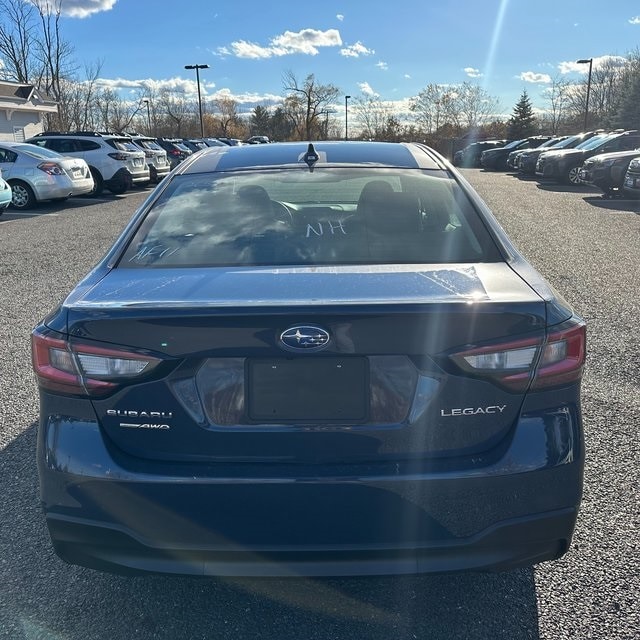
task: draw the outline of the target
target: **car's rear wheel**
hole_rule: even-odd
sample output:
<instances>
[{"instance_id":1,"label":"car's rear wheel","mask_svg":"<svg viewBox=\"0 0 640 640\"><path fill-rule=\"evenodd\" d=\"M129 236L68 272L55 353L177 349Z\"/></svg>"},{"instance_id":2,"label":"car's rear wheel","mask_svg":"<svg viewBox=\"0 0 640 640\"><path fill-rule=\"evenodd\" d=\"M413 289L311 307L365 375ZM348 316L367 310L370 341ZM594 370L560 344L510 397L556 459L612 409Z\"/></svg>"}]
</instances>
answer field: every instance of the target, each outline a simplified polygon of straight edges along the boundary
<instances>
[{"instance_id":1,"label":"car's rear wheel","mask_svg":"<svg viewBox=\"0 0 640 640\"><path fill-rule=\"evenodd\" d=\"M90 168L91 175L94 181L94 187L92 191L87 194L90 196L100 196L104 188L103 184L103 180L101 175L95 168Z\"/></svg>"},{"instance_id":2,"label":"car's rear wheel","mask_svg":"<svg viewBox=\"0 0 640 640\"><path fill-rule=\"evenodd\" d=\"M109 189L110 192L115 195L119 195L124 194L127 190L128 186L125 182L110 186Z\"/></svg>"},{"instance_id":3,"label":"car's rear wheel","mask_svg":"<svg viewBox=\"0 0 640 640\"><path fill-rule=\"evenodd\" d=\"M11 181L9 183L12 189L12 206L17 209L21 210L33 208L37 202L33 191L29 185L21 181Z\"/></svg>"}]
</instances>

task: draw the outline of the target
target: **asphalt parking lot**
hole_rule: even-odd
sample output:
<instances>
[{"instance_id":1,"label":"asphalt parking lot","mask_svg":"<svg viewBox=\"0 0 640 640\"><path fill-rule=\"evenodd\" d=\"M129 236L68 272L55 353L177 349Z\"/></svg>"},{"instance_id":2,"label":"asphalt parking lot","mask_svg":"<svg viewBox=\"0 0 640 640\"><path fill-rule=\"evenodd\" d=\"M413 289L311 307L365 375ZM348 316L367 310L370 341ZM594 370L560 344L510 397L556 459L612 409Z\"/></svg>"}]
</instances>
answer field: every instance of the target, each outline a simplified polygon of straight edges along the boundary
<instances>
[{"instance_id":1,"label":"asphalt parking lot","mask_svg":"<svg viewBox=\"0 0 640 640\"><path fill-rule=\"evenodd\" d=\"M99 258L149 192L142 191L92 200L84 198L18 215L8 211L0 219L0 314L1 320L0 353L0 638L34 640L261 638L282 640L469 639L638 639L640 632L640 488L638 479L640 407L639 340L640 202L602 199L593 191L516 179L510 175L470 169L462 171L488 203L516 245L588 322L588 357L583 389L583 406L587 446L587 464L583 504L572 550L559 561L508 573L358 579L208 580L156 577L122 578L62 564L52 553L39 507L34 453L38 403L29 360L29 331Z\"/></svg>"}]
</instances>

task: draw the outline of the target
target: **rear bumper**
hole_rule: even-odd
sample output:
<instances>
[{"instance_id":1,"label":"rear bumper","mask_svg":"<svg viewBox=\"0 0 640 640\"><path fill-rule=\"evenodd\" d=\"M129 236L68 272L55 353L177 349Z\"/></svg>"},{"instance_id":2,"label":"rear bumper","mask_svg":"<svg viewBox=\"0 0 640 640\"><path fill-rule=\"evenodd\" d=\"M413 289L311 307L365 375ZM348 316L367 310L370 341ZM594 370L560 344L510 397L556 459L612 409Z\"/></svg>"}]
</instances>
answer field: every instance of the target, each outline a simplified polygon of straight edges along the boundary
<instances>
[{"instance_id":1,"label":"rear bumper","mask_svg":"<svg viewBox=\"0 0 640 640\"><path fill-rule=\"evenodd\" d=\"M166 165L158 166L150 163L148 166L150 174L150 180L153 182L159 182L170 173L171 167L168 161Z\"/></svg>"},{"instance_id":2,"label":"rear bumper","mask_svg":"<svg viewBox=\"0 0 640 640\"><path fill-rule=\"evenodd\" d=\"M54 416L44 418L39 431L38 460L42 500L54 548L65 561L98 569L124 573L153 572L190 575L365 575L508 569L557 558L569 548L582 490L583 449L579 413L569 409L548 420L522 418L501 455L484 467L430 468L423 463L340 465L329 467L217 463L196 465L141 461L114 449L95 422Z\"/></svg>"},{"instance_id":3,"label":"rear bumper","mask_svg":"<svg viewBox=\"0 0 640 640\"><path fill-rule=\"evenodd\" d=\"M108 189L112 187L118 188L123 187L129 188L131 185L149 181L150 177L149 170L145 163L144 168L133 173L128 169L124 167L120 168L109 180L105 180L104 184Z\"/></svg>"},{"instance_id":4,"label":"rear bumper","mask_svg":"<svg viewBox=\"0 0 640 640\"><path fill-rule=\"evenodd\" d=\"M477 535L452 541L434 541L430 544L398 546L371 545L349 548L343 545L308 546L291 549L274 547L250 548L229 544L223 549L189 545L157 547L154 540L140 540L127 528L113 529L105 523L81 521L52 515L47 520L56 553L67 562L114 573L134 575L144 573L208 576L262 576L266 577L307 576L396 575L460 571L509 570L560 557L568 548L576 517L576 509L566 509L498 523Z\"/></svg>"}]
</instances>

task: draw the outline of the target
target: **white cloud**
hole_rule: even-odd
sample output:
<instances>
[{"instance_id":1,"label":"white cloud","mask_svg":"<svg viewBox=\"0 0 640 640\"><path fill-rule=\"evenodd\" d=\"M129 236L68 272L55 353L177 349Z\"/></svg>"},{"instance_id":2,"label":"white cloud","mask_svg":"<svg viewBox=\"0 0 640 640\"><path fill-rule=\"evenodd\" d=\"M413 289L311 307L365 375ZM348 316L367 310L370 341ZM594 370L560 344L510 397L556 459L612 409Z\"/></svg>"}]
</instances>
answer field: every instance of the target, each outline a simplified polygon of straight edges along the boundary
<instances>
[{"instance_id":1,"label":"white cloud","mask_svg":"<svg viewBox=\"0 0 640 640\"><path fill-rule=\"evenodd\" d=\"M111 10L118 0L61 0L60 6L62 15L75 18L85 18L95 13ZM57 8L57 2L54 0L35 0L35 4L49 13L54 13Z\"/></svg>"},{"instance_id":2,"label":"white cloud","mask_svg":"<svg viewBox=\"0 0 640 640\"><path fill-rule=\"evenodd\" d=\"M374 97L372 96L377 96L380 94L377 94L367 82L362 82L357 84L360 90L364 95Z\"/></svg>"},{"instance_id":3,"label":"white cloud","mask_svg":"<svg viewBox=\"0 0 640 640\"><path fill-rule=\"evenodd\" d=\"M277 50L272 47L263 47L257 44L242 40L231 43L232 54L239 58L259 59L264 58L270 58L277 55L285 55L285 52L280 49ZM228 49L224 48L228 54Z\"/></svg>"},{"instance_id":4,"label":"white cloud","mask_svg":"<svg viewBox=\"0 0 640 640\"><path fill-rule=\"evenodd\" d=\"M261 94L249 92L249 93L234 94L229 88L223 88L209 95L211 100L224 99L230 99L236 101L241 106L249 108L259 104L262 105L268 104L269 105L283 103L283 97L275 94Z\"/></svg>"},{"instance_id":5,"label":"white cloud","mask_svg":"<svg viewBox=\"0 0 640 640\"><path fill-rule=\"evenodd\" d=\"M479 69L477 69L470 67L465 67L464 70L468 77L474 78L478 78L483 76Z\"/></svg>"},{"instance_id":6,"label":"white cloud","mask_svg":"<svg viewBox=\"0 0 640 640\"><path fill-rule=\"evenodd\" d=\"M409 74L404 74L404 76L402 76L406 79L410 79L413 77Z\"/></svg>"},{"instance_id":7,"label":"white cloud","mask_svg":"<svg viewBox=\"0 0 640 640\"><path fill-rule=\"evenodd\" d=\"M147 79L130 80L121 78L112 79L100 78L95 82L101 88L124 92L135 95L136 90L157 92L167 90L183 94L188 99L197 97L197 84L195 80L176 77L161 80ZM270 105L282 103L284 97L274 94L260 94L253 92L234 94L227 88L215 89L217 85L213 82L206 82L201 76L201 93L209 100L224 99L233 99L245 108L252 108L257 105Z\"/></svg>"},{"instance_id":8,"label":"white cloud","mask_svg":"<svg viewBox=\"0 0 640 640\"><path fill-rule=\"evenodd\" d=\"M632 18L628 20L628 22L635 25L640 24L640 16L636 16Z\"/></svg>"},{"instance_id":9,"label":"white cloud","mask_svg":"<svg viewBox=\"0 0 640 640\"><path fill-rule=\"evenodd\" d=\"M164 79L145 79L131 80L120 78L111 79L103 78L99 78L95 83L100 87L106 89L111 89L115 91L129 89L149 90L155 92L166 90L178 92L187 95L197 95L197 84L195 78L192 80L179 77ZM201 92L206 95L208 91L215 88L215 83L201 79Z\"/></svg>"},{"instance_id":10,"label":"white cloud","mask_svg":"<svg viewBox=\"0 0 640 640\"><path fill-rule=\"evenodd\" d=\"M375 51L367 48L359 41L354 44L340 50L340 55L347 57L358 57L362 56L371 55L375 53Z\"/></svg>"},{"instance_id":11,"label":"white cloud","mask_svg":"<svg viewBox=\"0 0 640 640\"><path fill-rule=\"evenodd\" d=\"M315 55L319 53L318 47L329 47L343 45L339 31L335 29L330 29L326 31L321 31L313 29L304 29L298 32L287 31L283 34L272 38L268 46L262 46L258 44L242 40L231 43L231 52L238 58L261 59L296 54ZM221 54L229 51L226 46L218 50Z\"/></svg>"},{"instance_id":12,"label":"white cloud","mask_svg":"<svg viewBox=\"0 0 640 640\"><path fill-rule=\"evenodd\" d=\"M601 66L613 64L621 67L627 64L627 58L619 56L604 55L606 56L594 57L593 60L593 69L596 69ZM589 65L584 63L578 63L575 61L567 61L558 63L558 68L562 74L573 73L571 72L584 73L588 73L589 69Z\"/></svg>"},{"instance_id":13,"label":"white cloud","mask_svg":"<svg viewBox=\"0 0 640 640\"><path fill-rule=\"evenodd\" d=\"M530 71L526 71L521 73L518 77L519 79L529 83L546 84L553 82L551 78L548 74L538 73Z\"/></svg>"},{"instance_id":14,"label":"white cloud","mask_svg":"<svg viewBox=\"0 0 640 640\"><path fill-rule=\"evenodd\" d=\"M344 19L344 15L342 14L337 14L336 17L339 21L343 21Z\"/></svg>"},{"instance_id":15,"label":"white cloud","mask_svg":"<svg viewBox=\"0 0 640 640\"><path fill-rule=\"evenodd\" d=\"M386 62L380 61L375 65L375 66L384 71L388 70L388 65Z\"/></svg>"}]
</instances>

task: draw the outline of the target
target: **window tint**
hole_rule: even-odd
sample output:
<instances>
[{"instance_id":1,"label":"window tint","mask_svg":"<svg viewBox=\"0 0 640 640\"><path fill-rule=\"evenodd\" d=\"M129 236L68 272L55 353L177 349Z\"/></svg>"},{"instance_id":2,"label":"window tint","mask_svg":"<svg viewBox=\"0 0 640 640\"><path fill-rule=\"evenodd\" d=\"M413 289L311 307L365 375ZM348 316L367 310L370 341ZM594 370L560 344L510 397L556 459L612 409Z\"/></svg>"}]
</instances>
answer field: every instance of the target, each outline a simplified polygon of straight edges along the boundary
<instances>
[{"instance_id":1,"label":"window tint","mask_svg":"<svg viewBox=\"0 0 640 640\"><path fill-rule=\"evenodd\" d=\"M61 154L72 153L78 150L73 140L65 139L59 139L55 138L48 141L47 147Z\"/></svg>"},{"instance_id":2,"label":"window tint","mask_svg":"<svg viewBox=\"0 0 640 640\"><path fill-rule=\"evenodd\" d=\"M139 151L131 141L124 139L107 139L106 141L108 145L119 151Z\"/></svg>"},{"instance_id":3,"label":"window tint","mask_svg":"<svg viewBox=\"0 0 640 640\"><path fill-rule=\"evenodd\" d=\"M89 151L99 149L102 147L99 144L93 141L89 140L77 140L76 143L79 150L84 151Z\"/></svg>"},{"instance_id":4,"label":"window tint","mask_svg":"<svg viewBox=\"0 0 640 640\"><path fill-rule=\"evenodd\" d=\"M135 144L144 149L158 150L161 151L163 150L159 144L152 140L137 140Z\"/></svg>"},{"instance_id":5,"label":"window tint","mask_svg":"<svg viewBox=\"0 0 640 640\"><path fill-rule=\"evenodd\" d=\"M12 163L16 161L17 157L16 153L8 149L0 148L0 163Z\"/></svg>"},{"instance_id":6,"label":"window tint","mask_svg":"<svg viewBox=\"0 0 640 640\"><path fill-rule=\"evenodd\" d=\"M417 170L400 172L392 170L334 169L308 171L297 168L290 170L176 176L150 211L129 245L120 262L119 267L286 265L441 263L492 261L501 259L497 249L467 198L458 185L444 173L435 175Z\"/></svg>"}]
</instances>

